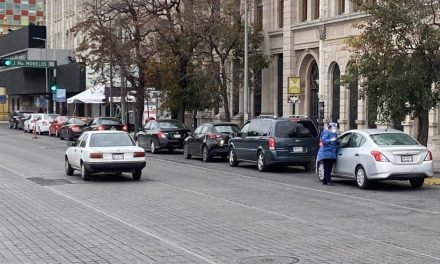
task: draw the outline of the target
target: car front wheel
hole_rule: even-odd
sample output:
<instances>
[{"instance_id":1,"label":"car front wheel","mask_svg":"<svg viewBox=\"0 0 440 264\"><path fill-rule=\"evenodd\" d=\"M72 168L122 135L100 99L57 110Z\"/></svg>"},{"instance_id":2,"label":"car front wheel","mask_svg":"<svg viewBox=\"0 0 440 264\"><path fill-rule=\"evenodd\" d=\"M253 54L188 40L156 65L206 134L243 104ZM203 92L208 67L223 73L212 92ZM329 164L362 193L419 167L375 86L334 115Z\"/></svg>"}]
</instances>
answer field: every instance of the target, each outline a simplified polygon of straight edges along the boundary
<instances>
[{"instance_id":1,"label":"car front wheel","mask_svg":"<svg viewBox=\"0 0 440 264\"><path fill-rule=\"evenodd\" d=\"M71 166L67 157L65 160L65 171L67 176L72 176L74 174L74 170Z\"/></svg>"},{"instance_id":2,"label":"car front wheel","mask_svg":"<svg viewBox=\"0 0 440 264\"><path fill-rule=\"evenodd\" d=\"M90 180L90 174L89 172L85 167L83 163L81 163L81 177L83 181L87 181Z\"/></svg>"},{"instance_id":3,"label":"car front wheel","mask_svg":"<svg viewBox=\"0 0 440 264\"><path fill-rule=\"evenodd\" d=\"M360 189L366 189L370 187L371 183L371 182L367 177L366 173L363 167L361 166L357 168L356 173L356 180L357 184Z\"/></svg>"},{"instance_id":4,"label":"car front wheel","mask_svg":"<svg viewBox=\"0 0 440 264\"><path fill-rule=\"evenodd\" d=\"M409 181L411 185L412 188L419 188L423 186L424 182L424 178L413 178L415 179L410 179Z\"/></svg>"},{"instance_id":5,"label":"car front wheel","mask_svg":"<svg viewBox=\"0 0 440 264\"><path fill-rule=\"evenodd\" d=\"M229 151L229 163L231 167L237 167L239 163L237 159L236 154L234 148L231 147Z\"/></svg>"}]
</instances>

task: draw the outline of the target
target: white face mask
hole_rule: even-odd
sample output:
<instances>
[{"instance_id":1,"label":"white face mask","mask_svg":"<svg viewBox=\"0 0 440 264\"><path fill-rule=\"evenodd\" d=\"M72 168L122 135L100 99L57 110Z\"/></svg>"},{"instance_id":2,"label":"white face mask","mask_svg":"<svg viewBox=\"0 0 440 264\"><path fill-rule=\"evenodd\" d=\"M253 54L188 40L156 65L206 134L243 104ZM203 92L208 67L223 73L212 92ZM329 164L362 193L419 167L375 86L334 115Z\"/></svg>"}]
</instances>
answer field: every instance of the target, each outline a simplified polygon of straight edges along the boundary
<instances>
[{"instance_id":1,"label":"white face mask","mask_svg":"<svg viewBox=\"0 0 440 264\"><path fill-rule=\"evenodd\" d=\"M332 133L336 133L337 131L337 129L332 128L331 131Z\"/></svg>"}]
</instances>

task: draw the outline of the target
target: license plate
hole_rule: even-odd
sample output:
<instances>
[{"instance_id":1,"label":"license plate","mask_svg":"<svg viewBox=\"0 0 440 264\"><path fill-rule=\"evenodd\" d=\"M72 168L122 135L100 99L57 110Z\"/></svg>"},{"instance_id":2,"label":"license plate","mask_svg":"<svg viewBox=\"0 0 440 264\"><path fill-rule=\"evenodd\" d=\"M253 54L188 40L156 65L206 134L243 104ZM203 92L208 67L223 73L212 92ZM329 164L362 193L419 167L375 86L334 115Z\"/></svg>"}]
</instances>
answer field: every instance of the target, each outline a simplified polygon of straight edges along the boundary
<instances>
[{"instance_id":1,"label":"license plate","mask_svg":"<svg viewBox=\"0 0 440 264\"><path fill-rule=\"evenodd\" d=\"M293 147L293 152L303 152L303 147Z\"/></svg>"},{"instance_id":2,"label":"license plate","mask_svg":"<svg viewBox=\"0 0 440 264\"><path fill-rule=\"evenodd\" d=\"M402 155L401 157L401 161L404 162L413 162L413 157L410 155Z\"/></svg>"},{"instance_id":3,"label":"license plate","mask_svg":"<svg viewBox=\"0 0 440 264\"><path fill-rule=\"evenodd\" d=\"M181 138L181 135L180 134L176 134L175 133L174 138Z\"/></svg>"},{"instance_id":4,"label":"license plate","mask_svg":"<svg viewBox=\"0 0 440 264\"><path fill-rule=\"evenodd\" d=\"M113 160L123 160L124 159L124 155L122 154L113 154L112 156Z\"/></svg>"}]
</instances>

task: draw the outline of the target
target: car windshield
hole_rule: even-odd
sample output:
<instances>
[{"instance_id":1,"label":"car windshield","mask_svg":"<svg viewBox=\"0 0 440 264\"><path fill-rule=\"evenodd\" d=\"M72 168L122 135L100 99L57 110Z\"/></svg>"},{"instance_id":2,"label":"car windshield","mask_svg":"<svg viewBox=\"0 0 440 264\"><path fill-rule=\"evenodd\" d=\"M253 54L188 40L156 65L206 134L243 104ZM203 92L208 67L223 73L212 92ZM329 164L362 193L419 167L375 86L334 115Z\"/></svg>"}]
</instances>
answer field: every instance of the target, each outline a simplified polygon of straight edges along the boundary
<instances>
[{"instance_id":1,"label":"car windshield","mask_svg":"<svg viewBox=\"0 0 440 264\"><path fill-rule=\"evenodd\" d=\"M85 123L81 120L76 118L72 118L68 120L69 125L70 124L81 125L85 125Z\"/></svg>"},{"instance_id":2,"label":"car windshield","mask_svg":"<svg viewBox=\"0 0 440 264\"><path fill-rule=\"evenodd\" d=\"M122 123L118 120L120 119L110 118L101 118L100 121L100 123L106 125L111 125L120 124Z\"/></svg>"},{"instance_id":3,"label":"car windshield","mask_svg":"<svg viewBox=\"0 0 440 264\"><path fill-rule=\"evenodd\" d=\"M315 125L310 121L286 121L288 120L284 121L276 122L275 131L275 136L281 138L296 138L313 137L317 137L317 131Z\"/></svg>"},{"instance_id":4,"label":"car windshield","mask_svg":"<svg viewBox=\"0 0 440 264\"><path fill-rule=\"evenodd\" d=\"M232 125L218 125L213 127L213 132L217 133L221 133L232 134L235 132L238 132L239 130L238 126Z\"/></svg>"},{"instance_id":5,"label":"car windshield","mask_svg":"<svg viewBox=\"0 0 440 264\"><path fill-rule=\"evenodd\" d=\"M107 147L126 146L133 146L135 145L133 141L130 136L126 133L104 133L100 134L94 134L91 136L90 143L90 147Z\"/></svg>"},{"instance_id":6,"label":"car windshield","mask_svg":"<svg viewBox=\"0 0 440 264\"><path fill-rule=\"evenodd\" d=\"M185 126L180 121L174 120L169 120L165 121L160 121L158 122L161 128L164 129L178 129L185 128Z\"/></svg>"},{"instance_id":7,"label":"car windshield","mask_svg":"<svg viewBox=\"0 0 440 264\"><path fill-rule=\"evenodd\" d=\"M418 145L417 141L415 140L411 137L410 136L403 133L383 133L381 134L376 134L370 135L371 139L378 145L382 146L397 145Z\"/></svg>"}]
</instances>

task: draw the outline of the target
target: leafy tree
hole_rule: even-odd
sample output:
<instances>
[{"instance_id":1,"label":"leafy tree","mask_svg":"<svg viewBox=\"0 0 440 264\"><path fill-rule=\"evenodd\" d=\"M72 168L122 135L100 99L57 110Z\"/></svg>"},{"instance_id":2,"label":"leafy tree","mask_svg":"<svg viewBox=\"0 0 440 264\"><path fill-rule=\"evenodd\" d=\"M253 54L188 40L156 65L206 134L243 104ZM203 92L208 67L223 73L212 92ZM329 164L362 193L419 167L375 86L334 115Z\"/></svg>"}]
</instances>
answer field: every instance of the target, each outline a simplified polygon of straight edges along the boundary
<instances>
[{"instance_id":1,"label":"leafy tree","mask_svg":"<svg viewBox=\"0 0 440 264\"><path fill-rule=\"evenodd\" d=\"M362 98L371 97L377 102L379 119L390 123L394 120L401 120L409 113L418 119L418 141L424 145L427 145L429 123L429 111L438 105L440 98L440 35L438 18L439 10L435 0L385 0L372 4L368 1L360 0L352 0L360 9L370 15L356 27L360 29L360 34L351 38L349 42L349 47L352 52L353 63L350 68L348 78L353 77L353 69L359 72Z\"/></svg>"}]
</instances>

